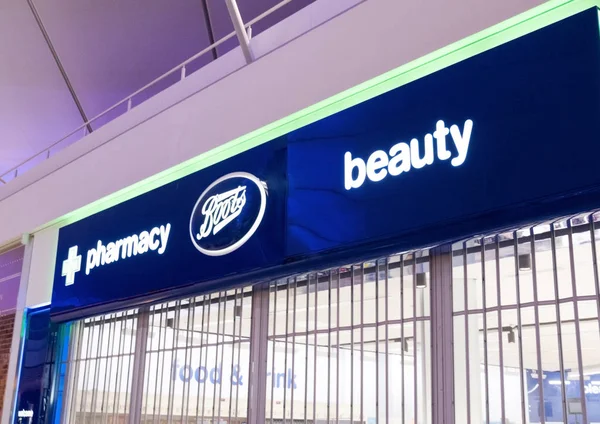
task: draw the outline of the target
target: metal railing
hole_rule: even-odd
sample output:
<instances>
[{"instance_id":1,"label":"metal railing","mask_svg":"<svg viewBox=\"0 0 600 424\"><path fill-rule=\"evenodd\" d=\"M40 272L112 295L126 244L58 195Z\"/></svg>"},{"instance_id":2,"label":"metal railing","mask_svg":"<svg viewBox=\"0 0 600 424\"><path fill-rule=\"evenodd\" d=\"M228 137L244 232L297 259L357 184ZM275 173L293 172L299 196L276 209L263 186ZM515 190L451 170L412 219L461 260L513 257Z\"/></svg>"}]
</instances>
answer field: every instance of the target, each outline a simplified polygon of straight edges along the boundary
<instances>
[{"instance_id":1,"label":"metal railing","mask_svg":"<svg viewBox=\"0 0 600 424\"><path fill-rule=\"evenodd\" d=\"M247 63L250 63L253 59L249 43L252 35L252 26L275 12L294 0L283 0L248 22L243 23L235 0L225 0L235 30L171 69L136 91L82 124L72 131L47 147L8 170L0 174L0 184L6 184L21 174L23 168L27 168L36 161L43 161L50 158L52 150L78 133L82 133L82 138L88 135L88 128L91 128L91 124L106 116L121 106L126 104L127 111L131 110L134 98L174 74L180 72L180 81L186 78L186 70L188 65L197 59L215 49L232 38L237 36L241 48Z\"/></svg>"}]
</instances>

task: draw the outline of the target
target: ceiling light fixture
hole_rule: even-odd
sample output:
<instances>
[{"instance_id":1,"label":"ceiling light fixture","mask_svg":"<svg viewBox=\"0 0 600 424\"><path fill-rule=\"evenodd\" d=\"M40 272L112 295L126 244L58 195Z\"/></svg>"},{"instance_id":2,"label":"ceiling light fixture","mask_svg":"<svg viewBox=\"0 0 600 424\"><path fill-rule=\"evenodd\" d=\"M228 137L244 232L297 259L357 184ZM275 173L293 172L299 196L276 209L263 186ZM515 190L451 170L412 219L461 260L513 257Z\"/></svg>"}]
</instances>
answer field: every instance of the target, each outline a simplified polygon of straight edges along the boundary
<instances>
[{"instance_id":1,"label":"ceiling light fixture","mask_svg":"<svg viewBox=\"0 0 600 424\"><path fill-rule=\"evenodd\" d=\"M518 262L519 270L522 271L527 271L531 270L531 256L528 252L527 254L522 254L518 256Z\"/></svg>"},{"instance_id":2,"label":"ceiling light fixture","mask_svg":"<svg viewBox=\"0 0 600 424\"><path fill-rule=\"evenodd\" d=\"M508 339L508 343L510 343L511 344L516 342L516 337L514 331L516 327L509 326L505 326L501 328L503 332L507 332Z\"/></svg>"},{"instance_id":3,"label":"ceiling light fixture","mask_svg":"<svg viewBox=\"0 0 600 424\"><path fill-rule=\"evenodd\" d=\"M426 288L427 286L427 274L423 272L421 272L416 274L416 287L419 288Z\"/></svg>"},{"instance_id":4,"label":"ceiling light fixture","mask_svg":"<svg viewBox=\"0 0 600 424\"><path fill-rule=\"evenodd\" d=\"M511 329L508 334L508 343L515 343L515 336L514 329Z\"/></svg>"}]
</instances>

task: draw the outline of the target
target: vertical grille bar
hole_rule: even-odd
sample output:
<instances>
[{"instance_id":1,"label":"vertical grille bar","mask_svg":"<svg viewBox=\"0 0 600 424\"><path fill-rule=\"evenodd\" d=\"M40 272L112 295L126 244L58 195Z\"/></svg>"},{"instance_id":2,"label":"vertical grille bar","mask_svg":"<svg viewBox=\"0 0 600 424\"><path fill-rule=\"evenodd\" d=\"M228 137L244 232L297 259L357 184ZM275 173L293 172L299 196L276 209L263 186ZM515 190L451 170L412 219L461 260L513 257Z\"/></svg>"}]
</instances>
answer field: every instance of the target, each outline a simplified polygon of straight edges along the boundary
<instances>
[{"instance_id":1,"label":"vertical grille bar","mask_svg":"<svg viewBox=\"0 0 600 424\"><path fill-rule=\"evenodd\" d=\"M102 398L101 405L101 423L105 423L107 418L106 404L105 404L108 387L107 387L111 373L112 369L112 347L114 340L114 327L116 327L115 319L116 315L111 313L109 316L109 334L107 342L107 349L106 364L104 372L104 382Z\"/></svg>"},{"instance_id":2,"label":"vertical grille bar","mask_svg":"<svg viewBox=\"0 0 600 424\"><path fill-rule=\"evenodd\" d=\"M239 322L238 343L238 348L237 365L241 373L241 357L243 329L244 307L244 293L243 289L240 289L240 318ZM235 418L239 417L239 391L240 383L236 387L236 401ZM268 334L268 310L267 311L267 319L265 324L266 328L264 334ZM265 298L266 304L266 308L268 309L268 297ZM253 289L252 293L253 297L258 294ZM261 297L267 295L261 291L260 292ZM265 348L264 352L267 352L266 347L267 345L265 341ZM261 302L261 308L265 303L265 302ZM247 390L246 396L249 397L249 394ZM265 392L266 394L266 387ZM266 370L266 364L265 367Z\"/></svg>"},{"instance_id":3,"label":"vertical grille bar","mask_svg":"<svg viewBox=\"0 0 600 424\"><path fill-rule=\"evenodd\" d=\"M385 397L385 401L386 405L385 410L385 423L388 424L390 423L390 418L389 397L390 392L389 377L390 373L389 362L389 296L389 258L386 258L385 261L385 391L386 389Z\"/></svg>"},{"instance_id":4,"label":"vertical grille bar","mask_svg":"<svg viewBox=\"0 0 600 424\"><path fill-rule=\"evenodd\" d=\"M188 356L189 352L188 345L189 336L190 314L190 309L191 301L187 301L187 321L184 332L185 338L183 349L184 358L183 363L183 367L187 366L188 362ZM186 397L182 394L186 393L186 389L191 385L191 376L189 381L185 378L182 379L182 383L181 410L179 420L180 424L184 422L184 414L186 403ZM179 352L179 338L178 336L176 345L174 346L175 352ZM183 368L183 376L185 377L185 368Z\"/></svg>"},{"instance_id":5,"label":"vertical grille bar","mask_svg":"<svg viewBox=\"0 0 600 424\"><path fill-rule=\"evenodd\" d=\"M117 354L117 371L115 379L115 392L113 400L113 406L112 423L117 423L119 412L119 405L121 384L122 376L121 377L122 368L121 366L124 362L123 358L123 354L125 347L125 338L123 333L126 328L127 312L120 314L119 342L119 346Z\"/></svg>"},{"instance_id":6,"label":"vertical grille bar","mask_svg":"<svg viewBox=\"0 0 600 424\"><path fill-rule=\"evenodd\" d=\"M328 335L327 358L327 404L326 415L327 423L331 422L330 414L331 400L331 338L332 328L331 324L332 320L332 312L331 308L332 304L332 271L330 271L328 281Z\"/></svg>"},{"instance_id":7,"label":"vertical grille bar","mask_svg":"<svg viewBox=\"0 0 600 424\"><path fill-rule=\"evenodd\" d=\"M364 285L365 276L364 267L364 263L362 263L360 268L361 272L360 284L360 320L361 324L360 329L360 337L361 341L360 348L360 421L364 423L364 394L365 390L364 367L364 360L365 356L364 351L364 326L365 322L364 315L364 302L365 304Z\"/></svg>"},{"instance_id":8,"label":"vertical grille bar","mask_svg":"<svg viewBox=\"0 0 600 424\"><path fill-rule=\"evenodd\" d=\"M582 408L582 419L584 423L588 423L587 404L587 400L585 394L585 388L583 375L584 369L583 370L582 348L580 327L579 314L579 302L573 301L576 336L577 356L579 385ZM568 233L569 253L572 288L574 299L577 299L577 290L575 266L575 258L573 244L573 230L571 220L568 220L567 224L568 228Z\"/></svg>"},{"instance_id":9,"label":"vertical grille bar","mask_svg":"<svg viewBox=\"0 0 600 424\"><path fill-rule=\"evenodd\" d=\"M105 322L105 317L103 316L100 318L98 343L94 369L94 374L91 405L90 408L92 421L96 421L97 413L98 387L101 360L103 343L104 332Z\"/></svg>"},{"instance_id":10,"label":"vertical grille bar","mask_svg":"<svg viewBox=\"0 0 600 424\"><path fill-rule=\"evenodd\" d=\"M93 345L92 342L95 330L94 320L93 319L87 322L92 323L87 332L87 346L86 353L84 361L84 370L82 396L80 409L81 413L81 421L85 423L86 411L87 407L86 406L88 376L89 377L88 371L91 364L91 358L90 360ZM74 422L78 422L77 418Z\"/></svg>"},{"instance_id":11,"label":"vertical grille bar","mask_svg":"<svg viewBox=\"0 0 600 424\"><path fill-rule=\"evenodd\" d=\"M233 379L235 367L236 326L237 322L238 290L242 289L236 289L234 297L233 316L232 340L231 371L229 402L229 411L228 422L231 422L232 418L233 406ZM241 349L241 344L237 347L239 352ZM241 315L240 317L240 329L241 327ZM237 404L237 397L236 399L236 406ZM240 343L241 343L241 339L239 339ZM239 359L238 361L238 367L239 365ZM237 411L236 414L237 417Z\"/></svg>"},{"instance_id":12,"label":"vertical grille bar","mask_svg":"<svg viewBox=\"0 0 600 424\"><path fill-rule=\"evenodd\" d=\"M340 272L338 269L337 274L337 307L336 309L337 317L336 321L337 329L336 360L336 418L335 423L339 424L340 414L340 346L341 342L340 335L340 328L341 324L340 319L341 299L340 294Z\"/></svg>"},{"instance_id":13,"label":"vertical grille bar","mask_svg":"<svg viewBox=\"0 0 600 424\"><path fill-rule=\"evenodd\" d=\"M538 386L540 393L540 401L543 405L544 400L543 373L541 354L542 354L541 347L541 340L539 328L539 314L538 299L537 274L535 237L534 228L531 226L530 231L531 248L530 246L531 254L532 278L533 284L534 306L535 331L536 335L537 362L538 372ZM541 424L545 424L545 408L540 408L540 414Z\"/></svg>"},{"instance_id":14,"label":"vertical grille bar","mask_svg":"<svg viewBox=\"0 0 600 424\"><path fill-rule=\"evenodd\" d=\"M496 236L495 241L495 254L496 276L497 301L498 309L498 326L500 330L498 331L499 345L499 357L500 379L500 390L501 412L501 422L506 422L505 399L504 361L503 338L503 332L502 309L500 306L502 305L501 287L500 243L499 236Z\"/></svg>"},{"instance_id":15,"label":"vertical grille bar","mask_svg":"<svg viewBox=\"0 0 600 424\"><path fill-rule=\"evenodd\" d=\"M379 298L379 260L376 260L375 265L375 408L376 422L380 422L380 401L379 378L380 371L379 356ZM364 305L364 298L363 303ZM364 363L364 357L363 360ZM364 387L364 381L363 384Z\"/></svg>"},{"instance_id":16,"label":"vertical grille bar","mask_svg":"<svg viewBox=\"0 0 600 424\"><path fill-rule=\"evenodd\" d=\"M292 331L293 335L292 340L292 362L291 375L287 375L287 371L286 369L287 381L287 385L291 386L290 413L290 419L292 424L294 423L294 399L295 389L294 385L295 367L295 361L296 339L296 328L297 294L297 281L294 277L293 284L293 293L294 297L293 304L293 318Z\"/></svg>"},{"instance_id":17,"label":"vertical grille bar","mask_svg":"<svg viewBox=\"0 0 600 424\"><path fill-rule=\"evenodd\" d=\"M351 265L350 270L351 280L350 284L351 294L351 300L350 315L351 319L350 336L351 339L350 344L350 358L351 356L350 365L350 421L353 422L354 418L354 308L355 276L355 272L354 265Z\"/></svg>"},{"instance_id":18,"label":"vertical grille bar","mask_svg":"<svg viewBox=\"0 0 600 424\"><path fill-rule=\"evenodd\" d=\"M309 328L310 306L310 283L311 279L309 274L307 277L306 304L306 323L305 356L305 373L304 380L305 384L304 403L304 423L308 424L308 373L309 365L308 367L309 349L309 336L310 332ZM316 292L316 286L315 289Z\"/></svg>"},{"instance_id":19,"label":"vertical grille bar","mask_svg":"<svg viewBox=\"0 0 600 424\"><path fill-rule=\"evenodd\" d=\"M283 423L285 424L287 421L287 391L285 379L285 376L287 376L288 364L288 356L289 334L290 333L289 328L290 301L290 281L289 278L286 282L286 314L285 327L284 366L284 374L283 397ZM316 343L315 346L316 349Z\"/></svg>"},{"instance_id":20,"label":"vertical grille bar","mask_svg":"<svg viewBox=\"0 0 600 424\"><path fill-rule=\"evenodd\" d=\"M204 359L204 368L208 374L208 361L209 347L207 347L211 345L210 339L210 335L211 331L210 328L211 316L212 294L207 296L208 307L207 316L207 326L206 335L207 345L204 350L205 350ZM206 415L206 394L207 386L206 381L203 385L202 408L202 421L203 423ZM217 329L218 327L218 320L217 322Z\"/></svg>"},{"instance_id":21,"label":"vertical grille bar","mask_svg":"<svg viewBox=\"0 0 600 424\"><path fill-rule=\"evenodd\" d=\"M77 410L77 398L79 382L79 375L81 367L81 357L82 345L85 327L85 321L80 321L77 325L77 336L76 347L74 357L74 361L72 366L75 368L71 382L71 389L72 393L70 405L72 406L69 415L69 424L73 424L77 422L77 416L76 418Z\"/></svg>"},{"instance_id":22,"label":"vertical grille bar","mask_svg":"<svg viewBox=\"0 0 600 424\"><path fill-rule=\"evenodd\" d=\"M401 308L400 312L401 322L401 341L402 345L401 350L401 377L402 397L401 401L402 417L402 424L405 424L406 410L406 405L405 398L406 400L405 373L405 346L407 346L406 342L404 329L405 327L404 304L404 255L400 255L400 302Z\"/></svg>"},{"instance_id":23,"label":"vertical grille bar","mask_svg":"<svg viewBox=\"0 0 600 424\"><path fill-rule=\"evenodd\" d=\"M146 422L148 418L148 411L150 394L150 376L153 371L152 368L152 355L148 359L148 364L146 372L146 381L144 386L145 402L143 415L144 419L144 422ZM155 306L152 306L149 313L151 314L150 326L148 332L148 339L146 351L145 355L148 355L148 351L152 349L152 341L155 322ZM157 370L158 372L158 365Z\"/></svg>"},{"instance_id":24,"label":"vertical grille bar","mask_svg":"<svg viewBox=\"0 0 600 424\"><path fill-rule=\"evenodd\" d=\"M275 372L276 353L277 331L277 305L278 289L277 285L274 285L273 290L274 301L273 320L272 353L272 359L271 382L271 400L270 423L274 424L273 415L274 417L274 390L276 377ZM307 320L308 323L308 317Z\"/></svg>"},{"instance_id":25,"label":"vertical grille bar","mask_svg":"<svg viewBox=\"0 0 600 424\"><path fill-rule=\"evenodd\" d=\"M416 283L416 254L413 252L412 259L413 257L412 266L412 282L413 304L413 312L412 316L413 320L413 368L414 412L414 420L417 424L419 422L418 405L418 376L417 365L418 361L417 356L417 345L418 341L417 334L417 298L416 294L417 290Z\"/></svg>"},{"instance_id":26,"label":"vertical grille bar","mask_svg":"<svg viewBox=\"0 0 600 424\"><path fill-rule=\"evenodd\" d=\"M226 293L219 292L218 297L218 302L217 325L217 330L215 346L215 374L219 367L218 359L219 361L219 338L220 334L221 314L221 302L225 306ZM217 403L217 385L213 383L213 395L212 418L212 423L214 423L216 417L215 413L217 408L216 401ZM225 321L223 318L223 332L225 331L224 327Z\"/></svg>"},{"instance_id":27,"label":"vertical grille bar","mask_svg":"<svg viewBox=\"0 0 600 424\"><path fill-rule=\"evenodd\" d=\"M556 299L555 300L556 320L558 343L559 363L561 378L561 386L562 408L564 422L568 422L567 411L566 392L565 375L563 351L563 345L561 324L561 316L559 298L558 271L557 264L556 242L555 223L552 223L550 228L551 236L552 262L554 285Z\"/></svg>"},{"instance_id":28,"label":"vertical grille bar","mask_svg":"<svg viewBox=\"0 0 600 424\"><path fill-rule=\"evenodd\" d=\"M171 359L173 365L177 359L177 349L176 349L179 332L180 322L181 306L181 302L180 300L176 302L174 317L173 320L173 326L172 330L173 334L171 348L172 355ZM174 395L175 390L174 386L176 381L175 376L169 376L168 404L167 420L168 424L173 424L174 404Z\"/></svg>"},{"instance_id":29,"label":"vertical grille bar","mask_svg":"<svg viewBox=\"0 0 600 424\"><path fill-rule=\"evenodd\" d=\"M131 319L132 329L132 334L130 339L130 343L129 352L127 356L128 364L127 378L125 383L126 387L126 393L124 407L124 413L127 417L131 412L129 408L129 395L131 391L131 387L133 383L130 377L132 372L135 351L134 346L135 346L136 334L135 330L137 326L138 318L137 319L138 313L133 311Z\"/></svg>"},{"instance_id":30,"label":"vertical grille bar","mask_svg":"<svg viewBox=\"0 0 600 424\"><path fill-rule=\"evenodd\" d=\"M600 320L600 279L598 267L598 261L595 230L594 214L589 215L590 234L592 257L593 269L595 292L596 296L597 316ZM600 331L600 325L599 328Z\"/></svg>"},{"instance_id":31,"label":"vertical grille bar","mask_svg":"<svg viewBox=\"0 0 600 424\"><path fill-rule=\"evenodd\" d=\"M489 373L488 350L488 338L487 331L488 333L487 318L487 285L485 261L485 238L481 238L481 256L482 278L482 287L483 309L483 321L484 349L485 391L486 424L490 424L490 413L489 390Z\"/></svg>"},{"instance_id":32,"label":"vertical grille bar","mask_svg":"<svg viewBox=\"0 0 600 424\"><path fill-rule=\"evenodd\" d=\"M518 235L517 231L513 231L514 247L514 254L515 276L516 289L517 309L518 343L519 341L519 373L520 381L521 403L521 418L523 423L527 423L526 418L527 418L525 406L526 406L525 391L526 388L524 380L524 373L523 346L522 325L521 302L520 272L518 260L519 256L518 239Z\"/></svg>"},{"instance_id":33,"label":"vertical grille bar","mask_svg":"<svg viewBox=\"0 0 600 424\"><path fill-rule=\"evenodd\" d=\"M222 404L221 400L222 398L223 378L223 374L224 354L226 342L225 340L226 334L227 308L228 299L227 292L223 292L224 297L223 300L223 323L222 327L223 331L221 339L221 353L220 362L218 367L215 367L219 370L219 382L220 380L219 389L219 396L217 400L218 404L218 420L221 421L221 408ZM215 378L215 389L217 385L217 380ZM235 313L235 311L232 312Z\"/></svg>"},{"instance_id":34,"label":"vertical grille bar","mask_svg":"<svg viewBox=\"0 0 600 424\"><path fill-rule=\"evenodd\" d=\"M160 424L162 421L162 392L163 386L164 366L166 353L165 351L166 347L167 331L168 309L168 304L161 305L161 310L159 320L160 329L159 330L159 335L157 351L157 364L161 356L160 362L161 360L160 373L160 385L155 387L155 407L156 405L156 397L158 397L158 423ZM164 328L163 335L163 345L162 350L160 345L161 339L161 335L160 331ZM163 310L165 315L165 320L164 327L162 322ZM156 407L153 414L153 424L156 417ZM158 382L159 378L156 378L156 382ZM158 390L160 387L160 391Z\"/></svg>"},{"instance_id":35,"label":"vertical grille bar","mask_svg":"<svg viewBox=\"0 0 600 424\"><path fill-rule=\"evenodd\" d=\"M201 311L202 315L201 321L200 336L200 344L198 356L198 363L199 369L202 365L202 358L205 353L206 348L204 346L205 335L208 331L205 332L205 320L207 308L207 304L209 305L208 299L206 295L202 295L202 307ZM195 417L197 422L200 415L200 407L201 403L200 399L201 387L200 381L197 389L196 410ZM205 383L201 385L205 387Z\"/></svg>"},{"instance_id":36,"label":"vertical grille bar","mask_svg":"<svg viewBox=\"0 0 600 424\"><path fill-rule=\"evenodd\" d=\"M462 259L464 279L464 301L465 317L464 315L465 323L464 327L465 335L465 350L466 372L466 388L467 420L467 424L471 424L471 387L470 358L469 315L469 296L468 265L468 259L467 242L465 241L462 246L463 250ZM527 421L523 421L524 424Z\"/></svg>"},{"instance_id":37,"label":"vertical grille bar","mask_svg":"<svg viewBox=\"0 0 600 424\"><path fill-rule=\"evenodd\" d=\"M318 275L314 274L315 283L315 287L314 320L314 348L313 385L313 422L316 422L317 418L316 408L317 400L317 357L318 335L318 283Z\"/></svg>"}]
</instances>

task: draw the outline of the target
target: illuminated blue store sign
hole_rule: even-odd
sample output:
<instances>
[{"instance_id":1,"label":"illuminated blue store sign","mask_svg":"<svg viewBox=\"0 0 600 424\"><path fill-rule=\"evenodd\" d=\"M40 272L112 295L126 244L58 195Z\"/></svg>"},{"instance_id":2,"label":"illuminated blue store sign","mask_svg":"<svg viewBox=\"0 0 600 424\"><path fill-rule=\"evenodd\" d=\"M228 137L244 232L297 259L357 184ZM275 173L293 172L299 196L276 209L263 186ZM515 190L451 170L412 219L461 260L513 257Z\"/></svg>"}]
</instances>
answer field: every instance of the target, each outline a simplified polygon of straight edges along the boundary
<instances>
[{"instance_id":1,"label":"illuminated blue store sign","mask_svg":"<svg viewBox=\"0 0 600 424\"><path fill-rule=\"evenodd\" d=\"M341 246L355 250L357 259L361 250L369 250L369 255L426 246L598 206L600 142L600 49L597 9L586 11L475 56L290 133L285 137L288 147L288 195L287 256L298 260L321 257L324 252L338 252Z\"/></svg>"},{"instance_id":2,"label":"illuminated blue store sign","mask_svg":"<svg viewBox=\"0 0 600 424\"><path fill-rule=\"evenodd\" d=\"M600 45L598 12L593 8L363 102L224 161L61 229L59 237L52 305L53 315L77 315L76 311L95 306L94 312L132 305L142 297L148 300L166 299L254 281L260 281L361 258L427 246L539 220L600 207L600 141Z\"/></svg>"},{"instance_id":3,"label":"illuminated blue store sign","mask_svg":"<svg viewBox=\"0 0 600 424\"><path fill-rule=\"evenodd\" d=\"M251 150L222 163L200 171L63 228L60 230L52 302L52 314L68 314L82 308L96 307L102 310L108 303L155 295L168 289L185 288L198 283L217 287L225 279L232 280L250 272L279 265L283 262L285 223L285 177L286 151L283 143L271 143Z\"/></svg>"}]
</instances>

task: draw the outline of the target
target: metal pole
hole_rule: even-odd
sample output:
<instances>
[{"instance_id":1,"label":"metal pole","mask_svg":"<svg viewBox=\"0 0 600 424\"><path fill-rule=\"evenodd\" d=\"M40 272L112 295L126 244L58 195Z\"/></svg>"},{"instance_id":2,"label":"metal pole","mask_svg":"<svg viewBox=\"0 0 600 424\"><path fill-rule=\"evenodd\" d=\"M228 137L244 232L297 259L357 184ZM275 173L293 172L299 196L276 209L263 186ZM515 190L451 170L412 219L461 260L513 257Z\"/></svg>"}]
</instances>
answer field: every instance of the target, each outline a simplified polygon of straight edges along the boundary
<instances>
[{"instance_id":1,"label":"metal pole","mask_svg":"<svg viewBox=\"0 0 600 424\"><path fill-rule=\"evenodd\" d=\"M520 271L518 261L519 256L518 235L517 231L514 231L513 235L514 241L515 275L516 289L517 311L518 341L519 339L519 372L520 380L521 402L521 418L523 423L525 423L527 415L526 407L525 392L526 388L524 378L523 342L522 325L522 313L520 287Z\"/></svg>"},{"instance_id":2,"label":"metal pole","mask_svg":"<svg viewBox=\"0 0 600 424\"><path fill-rule=\"evenodd\" d=\"M142 412L142 403L144 392L144 377L149 326L149 318L150 316L149 309L146 307L138 313L135 342L135 350L133 353L133 365L131 395L129 409L129 423L133 424L141 422Z\"/></svg>"},{"instance_id":3,"label":"metal pole","mask_svg":"<svg viewBox=\"0 0 600 424\"><path fill-rule=\"evenodd\" d=\"M287 394L286 379L288 375L287 367L288 363L288 355L289 333L290 333L289 328L290 302L290 281L289 278L286 282L286 307L285 330L285 336L284 359L284 371L283 394L283 407L282 422L285 424L287 421L286 412L287 414ZM315 350L316 348L316 342L315 344Z\"/></svg>"},{"instance_id":4,"label":"metal pole","mask_svg":"<svg viewBox=\"0 0 600 424\"><path fill-rule=\"evenodd\" d=\"M577 357L579 380L580 397L582 404L582 416L583 422L588 423L587 402L585 391L583 371L582 345L580 325L579 310L579 303L575 300L573 303L576 335ZM577 299L578 295L577 290L575 267L575 255L573 245L573 232L571 220L568 220L568 227L569 253L570 262L573 298Z\"/></svg>"},{"instance_id":5,"label":"metal pole","mask_svg":"<svg viewBox=\"0 0 600 424\"><path fill-rule=\"evenodd\" d=\"M207 305L207 296L203 295L201 314L202 313L200 332L200 343L198 359L198 368L201 369L202 363L202 359L204 351L205 325L205 321ZM200 382L200 379L198 379L198 385L196 407L196 421L198 421L200 406L200 400L201 384L205 385Z\"/></svg>"},{"instance_id":6,"label":"metal pole","mask_svg":"<svg viewBox=\"0 0 600 424\"><path fill-rule=\"evenodd\" d=\"M270 416L270 423L273 424L274 408L274 390L276 377L275 372L276 349L277 337L277 306L278 288L276 284L274 284L273 299L274 304L273 311L273 322L272 337L273 335L272 344L272 360L271 383L271 393ZM305 405L307 403L305 399ZM308 347L308 341L307 344Z\"/></svg>"},{"instance_id":7,"label":"metal pole","mask_svg":"<svg viewBox=\"0 0 600 424\"><path fill-rule=\"evenodd\" d=\"M291 423L294 423L294 397L295 389L294 391L295 363L296 337L296 325L297 295L297 280L298 279L294 278L294 287L293 291L294 297L293 303L292 328L293 337L292 338L292 350L291 381L290 379L290 375L288 375L286 380L290 386L291 393L290 400L290 419Z\"/></svg>"},{"instance_id":8,"label":"metal pole","mask_svg":"<svg viewBox=\"0 0 600 424\"><path fill-rule=\"evenodd\" d=\"M309 335L310 331L309 329L310 307L310 275L307 276L306 291L306 329L305 352L305 373L304 380L305 384L304 403L304 424L308 424L308 373L309 365L308 367L309 343ZM315 294L316 292L316 285L315 287ZM273 356L273 362L274 360L274 354ZM275 321L275 314L274 319Z\"/></svg>"},{"instance_id":9,"label":"metal pole","mask_svg":"<svg viewBox=\"0 0 600 424\"><path fill-rule=\"evenodd\" d=\"M558 342L559 364L561 383L561 389L563 416L563 421L568 423L566 392L565 373L563 349L562 331L561 324L561 315L559 297L559 283L557 259L556 246L556 242L555 223L552 223L550 227L551 238L552 258L555 295L555 301L556 321Z\"/></svg>"},{"instance_id":10,"label":"metal pole","mask_svg":"<svg viewBox=\"0 0 600 424\"><path fill-rule=\"evenodd\" d=\"M503 334L502 328L503 328L502 314L501 279L500 250L500 243L499 236L496 236L495 245L496 278L497 301L498 309L498 327L501 331L498 331L499 353L500 383L501 418L501 422L506 422L505 399L504 363L504 357Z\"/></svg>"},{"instance_id":11,"label":"metal pole","mask_svg":"<svg viewBox=\"0 0 600 424\"><path fill-rule=\"evenodd\" d=\"M465 330L465 351L466 373L466 386L467 424L471 424L471 407L470 403L471 397L471 390L470 383L471 385L470 364L470 352L469 345L470 347L469 328L469 312L468 267L467 243L466 240L463 244L463 261L464 283L464 299L465 321L464 332Z\"/></svg>"},{"instance_id":12,"label":"metal pole","mask_svg":"<svg viewBox=\"0 0 600 424\"><path fill-rule=\"evenodd\" d=\"M538 385L539 391L539 398L543 405L544 398L543 375L542 360L540 326L538 297L537 282L537 271L535 249L536 249L535 242L535 236L534 227L530 227L530 242L531 264L532 281L533 285L534 305L535 333L536 340ZM540 416L541 424L546 424L545 408L541 407L540 410Z\"/></svg>"},{"instance_id":13,"label":"metal pole","mask_svg":"<svg viewBox=\"0 0 600 424\"><path fill-rule=\"evenodd\" d=\"M153 405L153 414L152 423L154 424L157 410L158 410L158 422L161 422L162 398L164 371L165 355L167 334L168 304L162 304L159 320L159 334L157 344L157 374L155 382L155 391ZM163 310L165 315L165 322L163 326ZM158 369L160 369L160 384L159 381ZM161 363L160 368L158 368L159 359ZM161 334L162 336L162 350L161 347ZM157 404L157 396L158 398L158 408L156 408ZM164 327L164 332L162 331Z\"/></svg>"},{"instance_id":14,"label":"metal pole","mask_svg":"<svg viewBox=\"0 0 600 424\"><path fill-rule=\"evenodd\" d=\"M268 344L269 322L270 294L270 288L268 284L258 286L253 286L252 291L251 324L250 335L250 361L248 387L248 424L264 424L266 421L266 404L267 384L266 379L268 366L267 359L269 347ZM241 330L243 319L243 308L240 317L240 323L239 342L241 351ZM242 288L241 305L243 305L243 290ZM240 357L238 349L238 367ZM238 416L236 404L236 419ZM277 295L275 285L275 299ZM276 321L276 316L274 315L273 321ZM237 395L236 396L236 402L238 402Z\"/></svg>"},{"instance_id":15,"label":"metal pole","mask_svg":"<svg viewBox=\"0 0 600 424\"><path fill-rule=\"evenodd\" d=\"M249 43L250 43L249 39L248 34L245 29L244 24L239 11L236 0L225 0L228 10L231 19L243 53L247 63L251 63L254 59L254 56L251 50Z\"/></svg>"},{"instance_id":16,"label":"metal pole","mask_svg":"<svg viewBox=\"0 0 600 424\"><path fill-rule=\"evenodd\" d=\"M485 414L486 418L485 423L490 424L490 412L489 389L489 373L488 350L488 337L487 314L487 294L486 285L487 283L485 261L485 238L481 238L481 254L480 261L481 259L482 285L483 321L483 333L484 341L483 339L484 351L484 365L485 373L484 371L485 391Z\"/></svg>"},{"instance_id":17,"label":"metal pole","mask_svg":"<svg viewBox=\"0 0 600 424\"><path fill-rule=\"evenodd\" d=\"M401 351L401 394L402 394L401 398L402 424L405 424L406 420L405 419L406 406L405 399L406 399L405 392L405 351L404 347L406 344L404 330L405 321L404 320L404 255L400 255L400 310L401 332L401 344L402 342Z\"/></svg>"}]
</instances>

